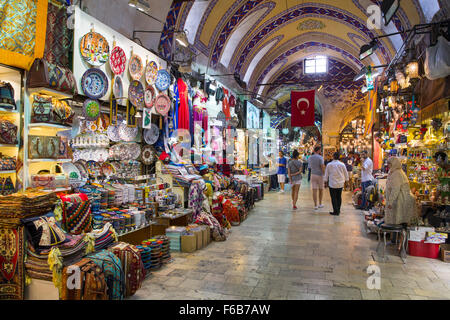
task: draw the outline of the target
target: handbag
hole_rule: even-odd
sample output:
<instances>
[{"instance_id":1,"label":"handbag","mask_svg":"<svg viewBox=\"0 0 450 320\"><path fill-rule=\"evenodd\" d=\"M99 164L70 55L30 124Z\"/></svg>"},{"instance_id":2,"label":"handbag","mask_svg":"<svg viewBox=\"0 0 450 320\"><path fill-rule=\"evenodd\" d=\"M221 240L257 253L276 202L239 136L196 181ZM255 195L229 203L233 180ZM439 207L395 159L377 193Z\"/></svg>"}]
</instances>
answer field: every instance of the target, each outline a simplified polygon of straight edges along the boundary
<instances>
[{"instance_id":1,"label":"handbag","mask_svg":"<svg viewBox=\"0 0 450 320\"><path fill-rule=\"evenodd\" d=\"M16 106L14 98L14 90L12 86L9 82L6 82L0 81L0 106L1 108L15 110Z\"/></svg>"},{"instance_id":2,"label":"handbag","mask_svg":"<svg viewBox=\"0 0 450 320\"><path fill-rule=\"evenodd\" d=\"M11 178L9 177L5 177L7 178L0 178L0 194L3 195L9 195L15 193L15 188Z\"/></svg>"},{"instance_id":3,"label":"handbag","mask_svg":"<svg viewBox=\"0 0 450 320\"><path fill-rule=\"evenodd\" d=\"M58 123L59 124L68 125L72 124L74 115L74 111L72 109L67 103L67 102L54 99L52 103L52 122Z\"/></svg>"},{"instance_id":4,"label":"handbag","mask_svg":"<svg viewBox=\"0 0 450 320\"><path fill-rule=\"evenodd\" d=\"M69 68L59 66L55 64L50 63L42 59L36 59L31 67L27 80L27 88L34 88L41 87L50 88L62 92L68 93L73 95L77 93L76 82L72 72Z\"/></svg>"},{"instance_id":5,"label":"handbag","mask_svg":"<svg viewBox=\"0 0 450 320\"><path fill-rule=\"evenodd\" d=\"M7 144L15 144L17 141L17 130L18 130L17 126L8 120L0 119L0 143Z\"/></svg>"},{"instance_id":6,"label":"handbag","mask_svg":"<svg viewBox=\"0 0 450 320\"><path fill-rule=\"evenodd\" d=\"M16 159L15 157L11 157L5 156L4 155L0 153L0 171L16 170Z\"/></svg>"},{"instance_id":7,"label":"handbag","mask_svg":"<svg viewBox=\"0 0 450 320\"><path fill-rule=\"evenodd\" d=\"M32 110L31 121L32 123L49 122L51 121L52 105L52 97L48 96L40 95L36 94L35 96L34 94L34 100L32 104Z\"/></svg>"},{"instance_id":8,"label":"handbag","mask_svg":"<svg viewBox=\"0 0 450 320\"><path fill-rule=\"evenodd\" d=\"M31 186L34 188L55 189L56 188L55 181L55 175L53 174L32 174L31 177Z\"/></svg>"}]
</instances>

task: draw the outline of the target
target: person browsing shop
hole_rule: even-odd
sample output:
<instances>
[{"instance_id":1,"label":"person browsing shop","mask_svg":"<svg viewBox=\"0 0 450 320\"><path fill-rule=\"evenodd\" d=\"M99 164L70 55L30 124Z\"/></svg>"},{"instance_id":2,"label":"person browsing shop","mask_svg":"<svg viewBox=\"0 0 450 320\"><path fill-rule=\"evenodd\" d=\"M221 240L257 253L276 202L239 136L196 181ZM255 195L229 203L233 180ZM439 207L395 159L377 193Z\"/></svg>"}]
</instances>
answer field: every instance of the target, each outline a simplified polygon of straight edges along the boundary
<instances>
[{"instance_id":1,"label":"person browsing shop","mask_svg":"<svg viewBox=\"0 0 450 320\"><path fill-rule=\"evenodd\" d=\"M314 209L317 210L324 207L322 203L324 184L323 176L325 169L324 159L321 154L321 147L317 145L314 149L314 154L309 157L308 161L308 165L311 170L311 186L313 193ZM317 201L317 192L319 195L319 201Z\"/></svg>"},{"instance_id":2,"label":"person browsing shop","mask_svg":"<svg viewBox=\"0 0 450 320\"><path fill-rule=\"evenodd\" d=\"M339 216L342 202L342 191L345 184L349 179L348 172L345 164L339 160L340 155L338 151L333 154L333 160L327 164L325 171L324 178L328 185L333 208L333 212L329 214Z\"/></svg>"},{"instance_id":3,"label":"person browsing shop","mask_svg":"<svg viewBox=\"0 0 450 320\"><path fill-rule=\"evenodd\" d=\"M364 150L361 154L361 178L362 198L362 202L361 207L358 208L362 210L367 210L367 205L366 190L372 183L373 179L374 179L372 175L373 169L373 163L371 159L370 159L368 155L368 151Z\"/></svg>"},{"instance_id":4,"label":"person browsing shop","mask_svg":"<svg viewBox=\"0 0 450 320\"><path fill-rule=\"evenodd\" d=\"M298 199L299 190L301 185L302 175L302 163L298 158L300 153L296 150L294 150L292 156L292 157L288 164L288 171L289 181L291 182L292 188L292 198L293 210L296 210L297 208L296 204Z\"/></svg>"},{"instance_id":5,"label":"person browsing shop","mask_svg":"<svg viewBox=\"0 0 450 320\"><path fill-rule=\"evenodd\" d=\"M280 192L282 193L285 191L284 188L285 183L286 179L287 167L286 169L287 164L287 160L284 156L283 150L279 152L278 165L278 169L277 174L278 178L278 182L280 185Z\"/></svg>"}]
</instances>

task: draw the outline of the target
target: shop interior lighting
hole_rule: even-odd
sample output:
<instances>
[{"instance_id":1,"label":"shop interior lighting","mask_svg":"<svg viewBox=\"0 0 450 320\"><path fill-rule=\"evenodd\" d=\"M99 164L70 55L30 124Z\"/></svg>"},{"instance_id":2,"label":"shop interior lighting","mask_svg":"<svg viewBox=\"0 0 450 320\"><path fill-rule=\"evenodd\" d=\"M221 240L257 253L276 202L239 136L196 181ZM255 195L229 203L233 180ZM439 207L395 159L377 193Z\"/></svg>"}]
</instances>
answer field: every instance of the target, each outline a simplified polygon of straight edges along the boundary
<instances>
[{"instance_id":1,"label":"shop interior lighting","mask_svg":"<svg viewBox=\"0 0 450 320\"><path fill-rule=\"evenodd\" d=\"M373 54L378 47L377 43L375 39L374 39L368 44L363 45L360 49L360 56L359 54L360 60L363 60Z\"/></svg>"},{"instance_id":2,"label":"shop interior lighting","mask_svg":"<svg viewBox=\"0 0 450 320\"><path fill-rule=\"evenodd\" d=\"M150 11L150 6L147 0L129 0L128 5L135 8L140 11L148 14Z\"/></svg>"},{"instance_id":3,"label":"shop interior lighting","mask_svg":"<svg viewBox=\"0 0 450 320\"><path fill-rule=\"evenodd\" d=\"M189 45L189 44L186 33L185 31L175 32L175 38L178 43L182 46L184 47L188 47Z\"/></svg>"},{"instance_id":4,"label":"shop interior lighting","mask_svg":"<svg viewBox=\"0 0 450 320\"><path fill-rule=\"evenodd\" d=\"M384 0L381 5L381 10L384 21L385 26L387 26L390 22L392 18L395 14L400 6L400 0Z\"/></svg>"}]
</instances>

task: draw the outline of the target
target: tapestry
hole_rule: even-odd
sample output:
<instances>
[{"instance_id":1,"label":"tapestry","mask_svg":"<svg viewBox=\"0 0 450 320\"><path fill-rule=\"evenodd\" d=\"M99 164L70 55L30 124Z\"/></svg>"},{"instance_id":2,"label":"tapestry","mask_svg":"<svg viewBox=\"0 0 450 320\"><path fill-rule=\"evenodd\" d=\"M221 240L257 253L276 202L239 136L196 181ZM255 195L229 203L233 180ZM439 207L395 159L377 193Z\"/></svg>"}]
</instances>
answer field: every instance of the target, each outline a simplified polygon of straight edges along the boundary
<instances>
[{"instance_id":1,"label":"tapestry","mask_svg":"<svg viewBox=\"0 0 450 320\"><path fill-rule=\"evenodd\" d=\"M44 51L48 1L46 0L0 0L0 63L7 65L29 70L35 58L42 58Z\"/></svg>"},{"instance_id":2,"label":"tapestry","mask_svg":"<svg viewBox=\"0 0 450 320\"><path fill-rule=\"evenodd\" d=\"M24 231L23 226L14 225L2 223L0 221L0 300L23 300L24 296Z\"/></svg>"},{"instance_id":3,"label":"tapestry","mask_svg":"<svg viewBox=\"0 0 450 320\"><path fill-rule=\"evenodd\" d=\"M55 1L49 1L48 6L47 22L45 46L43 59L48 62L56 65L70 68L69 63L69 50L71 40L69 31L67 27L67 15L65 6Z\"/></svg>"}]
</instances>

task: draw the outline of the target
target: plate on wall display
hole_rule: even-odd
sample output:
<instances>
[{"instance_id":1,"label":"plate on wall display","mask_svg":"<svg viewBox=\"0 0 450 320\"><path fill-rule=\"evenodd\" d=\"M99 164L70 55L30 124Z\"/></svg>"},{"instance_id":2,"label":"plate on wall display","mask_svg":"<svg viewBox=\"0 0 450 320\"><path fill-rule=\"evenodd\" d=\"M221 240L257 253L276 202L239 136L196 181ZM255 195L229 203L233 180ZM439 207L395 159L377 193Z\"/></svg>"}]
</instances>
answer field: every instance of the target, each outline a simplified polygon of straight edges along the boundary
<instances>
[{"instance_id":1,"label":"plate on wall display","mask_svg":"<svg viewBox=\"0 0 450 320\"><path fill-rule=\"evenodd\" d=\"M80 171L73 163L68 162L66 163L62 163L61 165L64 171L67 175L68 177L68 181L70 186L75 188L80 187L86 184L87 180L84 176L83 178Z\"/></svg>"},{"instance_id":2,"label":"plate on wall display","mask_svg":"<svg viewBox=\"0 0 450 320\"><path fill-rule=\"evenodd\" d=\"M104 176L109 177L115 174L116 172L116 171L114 167L111 163L108 162L104 162L101 167L101 171Z\"/></svg>"},{"instance_id":3,"label":"plate on wall display","mask_svg":"<svg viewBox=\"0 0 450 320\"><path fill-rule=\"evenodd\" d=\"M100 114L100 105L98 101L96 100L86 99L83 105L83 115L87 121L95 121L99 118Z\"/></svg>"},{"instance_id":4,"label":"plate on wall display","mask_svg":"<svg viewBox=\"0 0 450 320\"><path fill-rule=\"evenodd\" d=\"M145 72L145 74L146 81L149 85L153 85L156 81L158 73L158 66L156 62L155 61L151 61L147 64Z\"/></svg>"},{"instance_id":5,"label":"plate on wall display","mask_svg":"<svg viewBox=\"0 0 450 320\"><path fill-rule=\"evenodd\" d=\"M114 142L119 142L120 140L119 131L119 126L117 125L110 125L109 127L108 125L107 134L109 139Z\"/></svg>"},{"instance_id":6,"label":"plate on wall display","mask_svg":"<svg viewBox=\"0 0 450 320\"><path fill-rule=\"evenodd\" d=\"M158 141L160 132L158 126L152 123L150 128L144 130L144 140L147 144L152 145Z\"/></svg>"},{"instance_id":7,"label":"plate on wall display","mask_svg":"<svg viewBox=\"0 0 450 320\"><path fill-rule=\"evenodd\" d=\"M128 67L130 75L133 80L138 80L142 77L144 69L143 63L141 58L138 55L134 54L133 54L129 62L129 67Z\"/></svg>"},{"instance_id":8,"label":"plate on wall display","mask_svg":"<svg viewBox=\"0 0 450 320\"><path fill-rule=\"evenodd\" d=\"M164 91L168 89L170 87L171 81L171 77L168 71L162 69L158 71L156 80L155 84L156 88L160 91Z\"/></svg>"},{"instance_id":9,"label":"plate on wall display","mask_svg":"<svg viewBox=\"0 0 450 320\"><path fill-rule=\"evenodd\" d=\"M150 85L146 87L144 95L144 100L145 106L146 108L150 108L153 106L154 100L156 96L155 93L155 89L153 88L154 87Z\"/></svg>"},{"instance_id":10,"label":"plate on wall display","mask_svg":"<svg viewBox=\"0 0 450 320\"><path fill-rule=\"evenodd\" d=\"M86 96L87 96L91 99L99 99L103 97L107 93L108 89L108 80L104 72L99 69L92 68L87 70L86 70L82 77L81 82L82 89Z\"/></svg>"},{"instance_id":11,"label":"plate on wall display","mask_svg":"<svg viewBox=\"0 0 450 320\"><path fill-rule=\"evenodd\" d=\"M144 89L142 83L136 80L134 80L130 85L128 91L128 97L130 101L134 106L139 107L144 107Z\"/></svg>"},{"instance_id":12,"label":"plate on wall display","mask_svg":"<svg viewBox=\"0 0 450 320\"><path fill-rule=\"evenodd\" d=\"M163 94L159 94L155 99L154 104L154 106L156 110L159 114L163 116L167 116L171 106L171 101L169 97L167 95Z\"/></svg>"},{"instance_id":13,"label":"plate on wall display","mask_svg":"<svg viewBox=\"0 0 450 320\"><path fill-rule=\"evenodd\" d=\"M116 46L111 50L110 59L109 57L110 65L111 69L115 75L120 75L125 71L126 63L126 55L124 51L121 47Z\"/></svg>"},{"instance_id":14,"label":"plate on wall display","mask_svg":"<svg viewBox=\"0 0 450 320\"><path fill-rule=\"evenodd\" d=\"M119 126L118 132L119 134L120 140L123 141L129 142L134 140L136 137L138 133L138 127L129 127L126 122L122 122Z\"/></svg>"},{"instance_id":15,"label":"plate on wall display","mask_svg":"<svg viewBox=\"0 0 450 320\"><path fill-rule=\"evenodd\" d=\"M156 161L156 155L152 147L148 145L147 145L142 148L141 156L142 164L149 165Z\"/></svg>"},{"instance_id":16,"label":"plate on wall display","mask_svg":"<svg viewBox=\"0 0 450 320\"><path fill-rule=\"evenodd\" d=\"M83 36L80 41L80 52L83 59L89 64L93 66L97 67L101 66L107 62L109 58L109 46L108 42L105 37L100 34L96 32L91 31Z\"/></svg>"}]
</instances>

